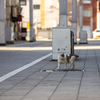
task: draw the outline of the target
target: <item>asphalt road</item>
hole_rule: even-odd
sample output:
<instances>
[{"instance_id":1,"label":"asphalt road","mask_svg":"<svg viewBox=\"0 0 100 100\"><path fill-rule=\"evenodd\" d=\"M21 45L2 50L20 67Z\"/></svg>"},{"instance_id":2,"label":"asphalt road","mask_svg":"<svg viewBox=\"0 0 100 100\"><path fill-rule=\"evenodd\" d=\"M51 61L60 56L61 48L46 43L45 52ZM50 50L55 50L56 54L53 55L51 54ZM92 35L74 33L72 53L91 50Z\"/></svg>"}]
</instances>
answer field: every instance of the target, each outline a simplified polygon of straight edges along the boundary
<instances>
[{"instance_id":1,"label":"asphalt road","mask_svg":"<svg viewBox=\"0 0 100 100\"><path fill-rule=\"evenodd\" d=\"M35 42L24 42L26 43L15 42L17 43L12 45L2 46L0 48L0 77L8 73L21 67L27 65L27 64L32 62L33 61L42 57L50 53L51 53L52 45L52 41L39 41Z\"/></svg>"}]
</instances>

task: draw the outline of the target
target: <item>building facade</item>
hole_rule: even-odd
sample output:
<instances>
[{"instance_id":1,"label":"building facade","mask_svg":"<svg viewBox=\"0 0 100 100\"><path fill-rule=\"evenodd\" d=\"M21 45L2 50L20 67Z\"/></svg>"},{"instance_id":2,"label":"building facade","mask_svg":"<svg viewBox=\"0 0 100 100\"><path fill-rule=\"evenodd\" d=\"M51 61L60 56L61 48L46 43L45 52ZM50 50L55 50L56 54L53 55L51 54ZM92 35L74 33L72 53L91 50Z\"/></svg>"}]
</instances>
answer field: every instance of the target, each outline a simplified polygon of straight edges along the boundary
<instances>
[{"instance_id":1,"label":"building facade","mask_svg":"<svg viewBox=\"0 0 100 100\"><path fill-rule=\"evenodd\" d=\"M96 29L97 27L97 0L83 0L83 30L86 30L87 32L88 38L92 38L92 31Z\"/></svg>"},{"instance_id":2,"label":"building facade","mask_svg":"<svg viewBox=\"0 0 100 100\"><path fill-rule=\"evenodd\" d=\"M6 42L10 42L14 41L13 36L14 38L13 29L13 22L11 17L12 15L12 11L11 7L14 6L18 6L18 4L19 0L0 0L0 31L1 29L0 38L0 44L6 44ZM14 11L15 9L14 14L16 12L17 14L17 10L15 8ZM15 16L14 17L15 19Z\"/></svg>"},{"instance_id":3,"label":"building facade","mask_svg":"<svg viewBox=\"0 0 100 100\"><path fill-rule=\"evenodd\" d=\"M42 28L45 29L50 28L54 26L57 26L59 19L59 10L58 6L59 8L58 0L34 0L33 3L33 19L34 25L35 27L36 23L38 28ZM27 0L27 2L25 6L20 6L24 9L22 11L23 19L23 27L26 26L28 27L29 25L29 0Z\"/></svg>"},{"instance_id":4,"label":"building facade","mask_svg":"<svg viewBox=\"0 0 100 100\"><path fill-rule=\"evenodd\" d=\"M33 18L34 28L36 28L46 30L52 29L52 27L57 27L55 26L59 25L59 0L34 0L33 3ZM83 30L86 30L89 38L93 37L92 36L92 31L97 28L97 0L83 0ZM22 10L22 12L21 13L23 17L23 21L17 24L21 24L18 26L22 27L27 28L28 31L30 29L29 16L30 15L29 12L29 0L26 0L26 4L22 5L21 4ZM72 0L67 0L67 26L72 27ZM77 30L78 30L77 33L77 37L79 37L79 30L80 32L79 23L79 18L80 20L79 12L80 0L77 0L77 27L78 25ZM6 26L10 27L8 26L10 26L9 22L10 24L9 19L6 24ZM20 0L16 0L17 3ZM8 15L7 17L9 17Z\"/></svg>"},{"instance_id":5,"label":"building facade","mask_svg":"<svg viewBox=\"0 0 100 100\"><path fill-rule=\"evenodd\" d=\"M97 29L100 29L100 2L97 1Z\"/></svg>"}]
</instances>

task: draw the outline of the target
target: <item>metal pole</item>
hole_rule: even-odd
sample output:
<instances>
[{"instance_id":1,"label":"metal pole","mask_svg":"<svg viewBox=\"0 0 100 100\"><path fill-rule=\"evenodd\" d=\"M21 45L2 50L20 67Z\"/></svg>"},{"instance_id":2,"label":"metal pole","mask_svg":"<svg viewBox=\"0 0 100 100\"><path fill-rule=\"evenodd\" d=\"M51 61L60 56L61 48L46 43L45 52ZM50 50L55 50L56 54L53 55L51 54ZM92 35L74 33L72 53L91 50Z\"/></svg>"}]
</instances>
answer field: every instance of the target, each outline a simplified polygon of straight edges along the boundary
<instances>
[{"instance_id":1,"label":"metal pole","mask_svg":"<svg viewBox=\"0 0 100 100\"><path fill-rule=\"evenodd\" d=\"M74 34L74 43L78 42L77 41L77 0L72 0L72 30Z\"/></svg>"},{"instance_id":2,"label":"metal pole","mask_svg":"<svg viewBox=\"0 0 100 100\"><path fill-rule=\"evenodd\" d=\"M83 32L83 0L80 0L80 33L79 31L80 37L80 43L87 43L87 31L84 30Z\"/></svg>"},{"instance_id":3,"label":"metal pole","mask_svg":"<svg viewBox=\"0 0 100 100\"><path fill-rule=\"evenodd\" d=\"M30 14L30 42L33 42L33 34L34 36L34 40L35 38L35 34L33 32L33 0L29 0L30 2L30 6L29 4L30 8L30 12L29 10Z\"/></svg>"},{"instance_id":4,"label":"metal pole","mask_svg":"<svg viewBox=\"0 0 100 100\"><path fill-rule=\"evenodd\" d=\"M60 7L59 14L62 15L67 15L67 0L59 0Z\"/></svg>"},{"instance_id":5,"label":"metal pole","mask_svg":"<svg viewBox=\"0 0 100 100\"><path fill-rule=\"evenodd\" d=\"M5 13L4 4L4 0L0 0L0 44L3 45L1 44L6 44L5 37Z\"/></svg>"},{"instance_id":6,"label":"metal pole","mask_svg":"<svg viewBox=\"0 0 100 100\"><path fill-rule=\"evenodd\" d=\"M59 21L60 26L66 26L67 28L67 0L59 0L59 8L60 6L59 10L59 14L60 15L59 18L60 16Z\"/></svg>"},{"instance_id":7,"label":"metal pole","mask_svg":"<svg viewBox=\"0 0 100 100\"><path fill-rule=\"evenodd\" d=\"M80 0L80 33L82 31L83 25L83 4L82 0Z\"/></svg>"},{"instance_id":8,"label":"metal pole","mask_svg":"<svg viewBox=\"0 0 100 100\"><path fill-rule=\"evenodd\" d=\"M0 0L0 21L5 21L5 13L4 4L4 0Z\"/></svg>"}]
</instances>

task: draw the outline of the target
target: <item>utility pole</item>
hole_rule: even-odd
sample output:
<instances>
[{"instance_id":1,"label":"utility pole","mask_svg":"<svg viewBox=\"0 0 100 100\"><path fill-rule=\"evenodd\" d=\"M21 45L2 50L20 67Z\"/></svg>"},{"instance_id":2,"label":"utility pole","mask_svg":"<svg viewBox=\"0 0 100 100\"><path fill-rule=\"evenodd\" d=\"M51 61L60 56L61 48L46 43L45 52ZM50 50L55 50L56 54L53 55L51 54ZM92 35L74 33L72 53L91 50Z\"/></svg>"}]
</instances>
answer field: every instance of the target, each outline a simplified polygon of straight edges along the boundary
<instances>
[{"instance_id":1,"label":"utility pole","mask_svg":"<svg viewBox=\"0 0 100 100\"><path fill-rule=\"evenodd\" d=\"M72 30L74 34L74 43L77 43L77 0L72 0Z\"/></svg>"},{"instance_id":2,"label":"utility pole","mask_svg":"<svg viewBox=\"0 0 100 100\"><path fill-rule=\"evenodd\" d=\"M82 31L83 27L83 2L84 1L80 0L80 33Z\"/></svg>"},{"instance_id":3,"label":"utility pole","mask_svg":"<svg viewBox=\"0 0 100 100\"><path fill-rule=\"evenodd\" d=\"M5 11L4 4L4 0L0 0L0 43L1 45L5 45L6 44L5 37Z\"/></svg>"},{"instance_id":4,"label":"utility pole","mask_svg":"<svg viewBox=\"0 0 100 100\"><path fill-rule=\"evenodd\" d=\"M80 0L80 42L79 43L83 44L83 43L87 44L87 31L83 30L83 0Z\"/></svg>"},{"instance_id":5,"label":"utility pole","mask_svg":"<svg viewBox=\"0 0 100 100\"><path fill-rule=\"evenodd\" d=\"M33 31L33 0L29 0L30 4L29 2L30 6L29 4L30 9L29 13L30 11L30 42L33 42L33 37L35 40L35 33Z\"/></svg>"},{"instance_id":6,"label":"utility pole","mask_svg":"<svg viewBox=\"0 0 100 100\"><path fill-rule=\"evenodd\" d=\"M66 26L67 28L67 0L59 0L60 8L59 7L59 12L60 16L59 14L60 19L59 20L60 26Z\"/></svg>"}]
</instances>

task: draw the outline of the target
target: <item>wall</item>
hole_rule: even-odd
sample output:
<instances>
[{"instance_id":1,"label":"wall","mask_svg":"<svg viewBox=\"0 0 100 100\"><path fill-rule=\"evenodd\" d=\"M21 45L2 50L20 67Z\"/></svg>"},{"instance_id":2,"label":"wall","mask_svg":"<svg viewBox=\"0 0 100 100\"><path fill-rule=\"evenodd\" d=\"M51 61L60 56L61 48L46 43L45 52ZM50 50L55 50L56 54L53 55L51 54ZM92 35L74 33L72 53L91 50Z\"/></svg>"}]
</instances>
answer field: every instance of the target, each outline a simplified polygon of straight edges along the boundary
<instances>
[{"instance_id":1,"label":"wall","mask_svg":"<svg viewBox=\"0 0 100 100\"><path fill-rule=\"evenodd\" d=\"M93 13L93 29L94 31L97 27L97 0L90 0L92 1Z\"/></svg>"},{"instance_id":2,"label":"wall","mask_svg":"<svg viewBox=\"0 0 100 100\"><path fill-rule=\"evenodd\" d=\"M58 6L59 8L58 0L34 0L33 3L33 5L37 5L35 4L43 6L39 8L41 9L34 9L33 12L33 21L35 24L36 20L38 24L37 25L40 29L40 27L45 28L51 28L55 25L53 24L56 23L58 24L59 16L58 10L59 12ZM20 6L23 8L22 12L23 18L23 22L29 22L29 0L27 0L27 5L25 6Z\"/></svg>"},{"instance_id":3,"label":"wall","mask_svg":"<svg viewBox=\"0 0 100 100\"><path fill-rule=\"evenodd\" d=\"M59 8L58 0L45 0L45 27L48 28L52 28L53 27L55 22L58 24L59 16L59 12L58 14L59 10L58 8ZM49 2L49 3L48 4L48 2Z\"/></svg>"},{"instance_id":4,"label":"wall","mask_svg":"<svg viewBox=\"0 0 100 100\"><path fill-rule=\"evenodd\" d=\"M91 13L89 17L87 16L83 16L83 30L87 30L88 38L91 38L92 36L92 31L96 29L97 25L96 27L97 21L97 1L95 0L91 0L91 3L89 4L83 4L83 11L84 9L88 9L92 12Z\"/></svg>"}]
</instances>

